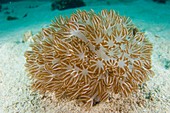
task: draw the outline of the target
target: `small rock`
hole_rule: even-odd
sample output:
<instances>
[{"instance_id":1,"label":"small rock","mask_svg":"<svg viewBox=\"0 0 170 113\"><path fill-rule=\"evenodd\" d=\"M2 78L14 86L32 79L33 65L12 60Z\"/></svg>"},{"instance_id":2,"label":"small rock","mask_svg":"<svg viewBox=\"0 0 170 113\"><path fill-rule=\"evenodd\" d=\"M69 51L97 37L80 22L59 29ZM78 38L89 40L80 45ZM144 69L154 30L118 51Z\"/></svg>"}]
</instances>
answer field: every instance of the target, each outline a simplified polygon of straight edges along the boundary
<instances>
[{"instance_id":1,"label":"small rock","mask_svg":"<svg viewBox=\"0 0 170 113\"><path fill-rule=\"evenodd\" d=\"M23 17L23 18L27 17L28 14L26 13Z\"/></svg>"},{"instance_id":2,"label":"small rock","mask_svg":"<svg viewBox=\"0 0 170 113\"><path fill-rule=\"evenodd\" d=\"M9 21L13 20L17 20L19 18L12 16L8 16L7 19Z\"/></svg>"},{"instance_id":3,"label":"small rock","mask_svg":"<svg viewBox=\"0 0 170 113\"><path fill-rule=\"evenodd\" d=\"M85 3L81 0L54 0L54 1L51 5L51 10L55 10L56 9L61 10L73 8L85 6Z\"/></svg>"},{"instance_id":4,"label":"small rock","mask_svg":"<svg viewBox=\"0 0 170 113\"><path fill-rule=\"evenodd\" d=\"M165 4L167 0L153 0L153 1L158 3Z\"/></svg>"}]
</instances>

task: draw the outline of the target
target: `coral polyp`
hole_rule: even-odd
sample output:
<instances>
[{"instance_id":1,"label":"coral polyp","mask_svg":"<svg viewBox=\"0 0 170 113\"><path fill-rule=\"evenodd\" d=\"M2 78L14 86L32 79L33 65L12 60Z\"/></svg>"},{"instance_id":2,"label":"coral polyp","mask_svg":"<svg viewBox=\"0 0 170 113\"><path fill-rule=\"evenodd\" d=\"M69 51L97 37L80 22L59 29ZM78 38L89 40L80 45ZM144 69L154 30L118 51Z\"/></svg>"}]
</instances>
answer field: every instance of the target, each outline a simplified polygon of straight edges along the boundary
<instances>
[{"instance_id":1,"label":"coral polyp","mask_svg":"<svg viewBox=\"0 0 170 113\"><path fill-rule=\"evenodd\" d=\"M99 102L106 101L112 92L116 94L118 93L122 95L127 96L138 89L138 86L150 78L155 73L151 70L151 66L152 44L145 37L143 32L140 32L130 19L120 15L113 10L103 10L97 14L92 10L88 12L79 10L72 14L70 18L61 16L53 21L49 28L42 29L40 33L33 38L34 43L30 44L31 50L25 52L26 62L25 66L32 80L32 86L33 90L38 91L42 93L48 92L55 93L56 97L62 98L67 97L71 99L77 99L83 102L86 106L90 107Z\"/></svg>"}]
</instances>

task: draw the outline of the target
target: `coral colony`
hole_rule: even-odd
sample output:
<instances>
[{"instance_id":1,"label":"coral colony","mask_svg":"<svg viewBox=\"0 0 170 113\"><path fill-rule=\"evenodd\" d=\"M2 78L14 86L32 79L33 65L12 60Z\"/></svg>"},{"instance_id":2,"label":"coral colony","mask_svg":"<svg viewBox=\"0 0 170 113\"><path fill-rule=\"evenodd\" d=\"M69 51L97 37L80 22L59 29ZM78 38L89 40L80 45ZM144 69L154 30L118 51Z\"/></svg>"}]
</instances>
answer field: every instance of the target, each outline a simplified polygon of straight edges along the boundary
<instances>
[{"instance_id":1,"label":"coral colony","mask_svg":"<svg viewBox=\"0 0 170 113\"><path fill-rule=\"evenodd\" d=\"M118 14L113 10L108 11L104 10L97 14L92 10L88 12L79 10L72 14L70 18L67 17L65 18L61 16L54 21L49 28L44 29L37 35L33 38L34 42L33 44L30 44L31 50L25 52L26 62L25 66L33 82L32 86L33 90L37 91L37 90L41 93L50 92L55 94L57 98L62 98L67 97L71 99L76 99L82 102L89 108L99 102L106 101L111 94L120 94L126 97L127 96L138 89L138 86L150 78L154 73L151 69L151 60L152 44L145 38L144 33L140 32L131 21L130 19L125 17Z\"/></svg>"}]
</instances>

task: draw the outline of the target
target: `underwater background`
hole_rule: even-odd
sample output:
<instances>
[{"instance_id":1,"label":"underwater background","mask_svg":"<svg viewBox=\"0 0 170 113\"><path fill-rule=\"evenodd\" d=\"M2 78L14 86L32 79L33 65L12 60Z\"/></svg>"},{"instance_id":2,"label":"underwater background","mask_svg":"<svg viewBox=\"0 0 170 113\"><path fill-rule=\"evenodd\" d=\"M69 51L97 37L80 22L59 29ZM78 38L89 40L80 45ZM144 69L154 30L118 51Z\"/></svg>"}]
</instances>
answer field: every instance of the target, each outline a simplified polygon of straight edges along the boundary
<instances>
[{"instance_id":1,"label":"underwater background","mask_svg":"<svg viewBox=\"0 0 170 113\"><path fill-rule=\"evenodd\" d=\"M83 113L87 112L94 113L165 113L170 113L170 0L0 0L0 113ZM97 13L104 9L110 10L114 10L122 16L130 17L133 23L138 27L140 31L145 32L146 38L153 44L152 63L152 69L156 75L145 83L138 93L130 96L126 98L120 99L118 95L115 95L114 99L108 102L99 104L95 106L89 111L83 111L78 103L74 100L70 101L66 99L57 100L52 94L40 95L38 93L30 91L30 84L31 82L25 70L25 62L24 52L29 49L29 44L32 43L32 37L44 28L47 28L55 18L61 15L70 17L70 15L79 9L88 11L92 9Z\"/></svg>"}]
</instances>

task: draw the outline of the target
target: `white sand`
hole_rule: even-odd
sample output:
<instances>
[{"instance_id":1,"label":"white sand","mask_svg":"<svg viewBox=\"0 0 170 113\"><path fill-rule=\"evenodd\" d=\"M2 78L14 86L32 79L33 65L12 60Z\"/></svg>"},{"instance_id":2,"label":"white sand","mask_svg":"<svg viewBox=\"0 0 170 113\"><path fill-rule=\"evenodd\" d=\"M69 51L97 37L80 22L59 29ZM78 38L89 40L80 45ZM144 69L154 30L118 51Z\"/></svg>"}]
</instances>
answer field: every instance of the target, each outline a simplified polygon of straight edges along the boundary
<instances>
[{"instance_id":1,"label":"white sand","mask_svg":"<svg viewBox=\"0 0 170 113\"><path fill-rule=\"evenodd\" d=\"M28 48L29 43L21 43L22 38L24 33L29 30L33 31L34 34L38 32L42 27L46 27L54 17L54 16L65 15L69 16L74 10L74 9L62 11L50 11L50 3L48 2L44 3L40 2L36 2L39 6L38 8L30 9L26 8L33 2L19 2L17 3L8 4L7 6L15 10L15 16L19 17L19 20L11 21L10 22L6 21L6 15L1 12L0 15L0 113L73 113L84 112L76 101L61 100L57 100L50 97L40 95L36 93L32 93L29 87L30 83L29 79L26 75L24 64L25 62L24 53ZM165 68L166 61L170 61L170 4L169 2L165 5L156 4L149 1L144 3L136 2L126 3L118 2L110 6L101 6L103 7L96 6L92 6L92 3L88 2L91 7L86 7L80 8L88 10L92 8L97 12L103 9L113 9L120 12L121 16L122 15L130 16L133 21L141 30L146 32L146 35L153 44L154 48L152 58L152 63L155 74L154 78L147 82L148 89L143 92L147 93L147 94L151 93L151 100L142 98L142 92L137 93L137 95L133 95L126 99L120 100L119 98L111 99L111 102L102 103L92 108L90 112L109 113L119 111L139 113L170 113L170 68ZM21 17L26 13L29 15L25 18ZM141 103L145 107L139 107ZM132 111L134 107L136 110ZM17 10L20 8L21 10Z\"/></svg>"}]
</instances>

